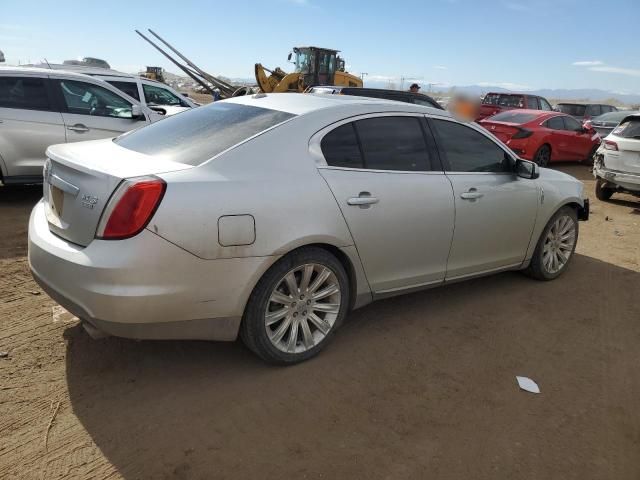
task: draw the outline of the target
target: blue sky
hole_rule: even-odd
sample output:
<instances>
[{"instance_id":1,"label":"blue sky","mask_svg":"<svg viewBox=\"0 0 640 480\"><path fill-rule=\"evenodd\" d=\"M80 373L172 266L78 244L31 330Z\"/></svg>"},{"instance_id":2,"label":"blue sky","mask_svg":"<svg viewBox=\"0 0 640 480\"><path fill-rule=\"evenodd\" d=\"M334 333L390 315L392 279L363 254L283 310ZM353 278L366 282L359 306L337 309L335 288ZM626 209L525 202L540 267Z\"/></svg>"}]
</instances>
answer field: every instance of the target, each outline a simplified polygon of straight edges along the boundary
<instances>
[{"instance_id":1,"label":"blue sky","mask_svg":"<svg viewBox=\"0 0 640 480\"><path fill-rule=\"evenodd\" d=\"M368 72L367 80L392 81L399 85L399 77L414 79L424 85L431 83L441 88L452 85L493 85L516 89L559 88L592 88L640 94L640 57L635 37L640 28L640 0L430 0L394 1L274 0L267 2L243 0L221 2L148 0L110 1L25 1L2 0L0 19L0 50L4 51L8 63L36 62L46 57L50 62L85 56L104 58L116 68L131 72L146 65L160 65L174 72L178 70L134 33L134 29L152 28L208 72L231 77L252 77L254 62L287 70L286 56L294 45L312 44L342 50L350 72Z\"/></svg>"}]
</instances>

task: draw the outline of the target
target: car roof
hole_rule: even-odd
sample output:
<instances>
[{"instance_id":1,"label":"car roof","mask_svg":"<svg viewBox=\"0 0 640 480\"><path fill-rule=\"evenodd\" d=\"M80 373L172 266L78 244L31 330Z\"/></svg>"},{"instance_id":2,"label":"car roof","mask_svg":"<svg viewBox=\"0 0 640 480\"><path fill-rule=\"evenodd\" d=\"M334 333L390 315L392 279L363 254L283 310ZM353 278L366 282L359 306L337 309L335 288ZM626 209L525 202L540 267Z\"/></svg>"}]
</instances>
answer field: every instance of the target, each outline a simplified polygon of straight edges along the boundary
<instances>
[{"instance_id":1,"label":"car roof","mask_svg":"<svg viewBox=\"0 0 640 480\"><path fill-rule=\"evenodd\" d=\"M42 75L42 74L46 75L57 74L55 73L71 76L75 76L86 79L88 75L76 71L64 69L53 69L37 67L15 66L0 66L0 73L21 74Z\"/></svg>"},{"instance_id":2,"label":"car roof","mask_svg":"<svg viewBox=\"0 0 640 480\"><path fill-rule=\"evenodd\" d=\"M274 93L267 94L263 93L232 98L224 101L282 111L298 115L302 115L323 109L346 109L357 106L370 107L371 111L383 111L430 113L441 116L451 116L448 112L430 107L384 99L356 96L339 95L287 93Z\"/></svg>"}]
</instances>

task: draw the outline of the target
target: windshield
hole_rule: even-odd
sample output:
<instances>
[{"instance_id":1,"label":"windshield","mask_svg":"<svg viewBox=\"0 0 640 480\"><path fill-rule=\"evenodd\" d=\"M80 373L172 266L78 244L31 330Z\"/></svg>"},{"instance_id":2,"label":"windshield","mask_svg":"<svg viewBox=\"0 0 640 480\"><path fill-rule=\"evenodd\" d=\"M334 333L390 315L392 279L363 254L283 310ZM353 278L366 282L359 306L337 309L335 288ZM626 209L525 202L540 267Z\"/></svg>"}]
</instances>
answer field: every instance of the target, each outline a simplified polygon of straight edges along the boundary
<instances>
[{"instance_id":1,"label":"windshield","mask_svg":"<svg viewBox=\"0 0 640 480\"><path fill-rule=\"evenodd\" d=\"M295 72L302 73L311 73L314 61L313 54L307 49L297 49L295 52L296 55L295 60Z\"/></svg>"},{"instance_id":2,"label":"windshield","mask_svg":"<svg viewBox=\"0 0 640 480\"><path fill-rule=\"evenodd\" d=\"M524 95L509 94L505 94L489 93L484 98L482 103L484 104L501 106L506 107L511 107L520 108L524 107Z\"/></svg>"},{"instance_id":3,"label":"windshield","mask_svg":"<svg viewBox=\"0 0 640 480\"><path fill-rule=\"evenodd\" d=\"M192 109L152 124L144 128L127 133L116 138L114 142L125 148L149 155L161 156L168 160L197 166L227 149L245 140L295 116L289 113L251 106L222 102L217 102L209 105Z\"/></svg>"},{"instance_id":4,"label":"windshield","mask_svg":"<svg viewBox=\"0 0 640 480\"><path fill-rule=\"evenodd\" d=\"M508 111L506 112L500 113L494 116L490 117L490 121L496 121L512 123L517 124L522 124L527 123L535 119L537 115L533 114L516 112L512 111Z\"/></svg>"},{"instance_id":5,"label":"windshield","mask_svg":"<svg viewBox=\"0 0 640 480\"><path fill-rule=\"evenodd\" d=\"M569 115L581 117L584 116L586 109L586 105L574 104L558 104L557 107L558 111Z\"/></svg>"}]
</instances>

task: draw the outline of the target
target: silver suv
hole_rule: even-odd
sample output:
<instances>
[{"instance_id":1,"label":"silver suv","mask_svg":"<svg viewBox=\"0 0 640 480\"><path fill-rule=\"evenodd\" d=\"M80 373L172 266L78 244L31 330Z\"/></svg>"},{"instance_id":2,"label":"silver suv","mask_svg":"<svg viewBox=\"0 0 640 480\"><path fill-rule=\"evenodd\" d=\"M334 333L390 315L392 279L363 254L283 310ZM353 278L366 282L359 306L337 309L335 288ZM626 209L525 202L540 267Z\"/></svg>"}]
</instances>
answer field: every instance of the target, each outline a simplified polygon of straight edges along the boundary
<instances>
[{"instance_id":1,"label":"silver suv","mask_svg":"<svg viewBox=\"0 0 640 480\"><path fill-rule=\"evenodd\" d=\"M113 137L128 131L164 118L104 81L82 74L60 70L20 67L0 67L0 184L41 183L46 149L48 145Z\"/></svg>"}]
</instances>

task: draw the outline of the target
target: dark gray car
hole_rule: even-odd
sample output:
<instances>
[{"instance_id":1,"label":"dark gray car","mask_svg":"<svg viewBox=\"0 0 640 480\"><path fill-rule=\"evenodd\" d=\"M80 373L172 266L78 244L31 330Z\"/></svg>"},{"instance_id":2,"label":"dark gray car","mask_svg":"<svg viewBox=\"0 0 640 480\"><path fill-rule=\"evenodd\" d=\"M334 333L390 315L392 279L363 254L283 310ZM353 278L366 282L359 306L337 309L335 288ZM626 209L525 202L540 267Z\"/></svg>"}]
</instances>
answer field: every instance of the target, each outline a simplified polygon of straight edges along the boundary
<instances>
[{"instance_id":1,"label":"dark gray car","mask_svg":"<svg viewBox=\"0 0 640 480\"><path fill-rule=\"evenodd\" d=\"M635 113L640 113L640 112L620 111L602 114L591 121L591 125L597 132L603 138L610 134L613 129L626 117Z\"/></svg>"},{"instance_id":2,"label":"dark gray car","mask_svg":"<svg viewBox=\"0 0 640 480\"><path fill-rule=\"evenodd\" d=\"M618 111L616 107L611 105L591 103L587 104L575 103L557 103L555 110L572 116L579 121L586 121L606 113Z\"/></svg>"}]
</instances>

